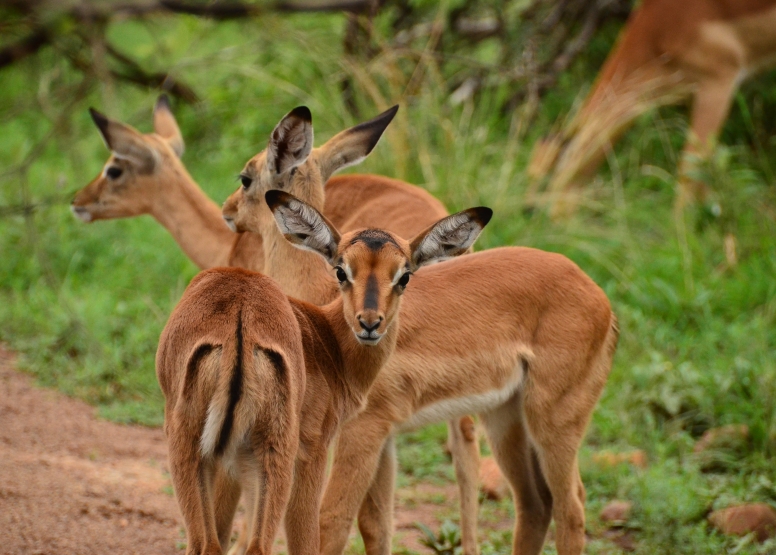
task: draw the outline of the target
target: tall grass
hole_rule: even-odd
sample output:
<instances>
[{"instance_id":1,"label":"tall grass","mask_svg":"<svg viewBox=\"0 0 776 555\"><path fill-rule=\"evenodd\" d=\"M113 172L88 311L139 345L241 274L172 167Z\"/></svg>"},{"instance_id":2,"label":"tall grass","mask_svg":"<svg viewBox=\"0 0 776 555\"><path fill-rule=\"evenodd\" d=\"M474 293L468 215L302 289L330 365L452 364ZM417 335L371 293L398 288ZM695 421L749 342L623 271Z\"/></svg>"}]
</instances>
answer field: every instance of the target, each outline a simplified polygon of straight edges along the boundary
<instances>
[{"instance_id":1,"label":"tall grass","mask_svg":"<svg viewBox=\"0 0 776 555\"><path fill-rule=\"evenodd\" d=\"M776 121L773 75L744 89L721 139L725 145L703 171L721 209L719 216L700 208L678 216L672 210L676 184L673 175L686 124L683 109L666 109L644 116L620 144L608 167L584 191L582 210L565 220L552 223L542 211L528 211L523 199L529 184L524 172L532 145L588 86L613 37L614 28L600 38L544 101L536 120L528 123L520 110L505 115L499 108L506 91L489 91L454 107L446 94L445 80L421 52L383 52L363 67L342 61L340 43L344 19L338 16L268 17L248 23L213 23L184 17L112 24L108 33L148 67L168 68L194 86L203 99L202 105L174 107L188 145L183 161L206 192L219 203L238 185L234 179L245 161L263 147L275 123L294 106L305 103L313 112L317 144L356 121L342 105L338 87L343 76L354 78L364 119L397 102L403 107L374 154L355 171L388 174L424 186L454 210L481 203L494 207L495 216L480 242L480 249L513 243L562 252L575 261L606 290L621 321L622 335L613 371L588 435L582 467L590 498L590 528L596 529L595 511L609 498L626 497L634 500L634 526L640 553L764 553L773 545L757 546L712 534L703 519L709 509L744 500L776 501L776 279L776 212L771 131ZM98 173L108 155L85 109L92 105L147 132L155 94L116 83L90 84L49 52L3 71L0 92L0 206L51 200L32 213L0 217L0 338L20 353L20 366L42 382L93 403L104 418L159 425L162 399L152 367L157 339L169 313L196 270L163 229L146 217L85 225L75 221L62 201ZM752 445L728 458L722 472L704 474L692 456L692 443L708 428L730 423L748 424ZM422 447L443 441L445 428L438 426L403 440L399 458L404 480L451 479L443 458ZM651 464L647 470L600 468L589 455L603 449L645 449ZM508 547L501 533L486 537L483 551L504 552ZM590 552L610 553L613 545L595 539ZM735 264L724 246L730 236L736 244Z\"/></svg>"}]
</instances>

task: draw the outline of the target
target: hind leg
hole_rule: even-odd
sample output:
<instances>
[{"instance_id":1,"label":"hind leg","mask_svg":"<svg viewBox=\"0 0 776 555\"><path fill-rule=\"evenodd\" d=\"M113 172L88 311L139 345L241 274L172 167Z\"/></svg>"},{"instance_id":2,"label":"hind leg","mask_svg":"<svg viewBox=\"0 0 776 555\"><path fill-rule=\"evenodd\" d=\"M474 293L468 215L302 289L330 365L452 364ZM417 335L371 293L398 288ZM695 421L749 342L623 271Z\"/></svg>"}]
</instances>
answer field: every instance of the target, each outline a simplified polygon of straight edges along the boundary
<instances>
[{"instance_id":1,"label":"hind leg","mask_svg":"<svg viewBox=\"0 0 776 555\"><path fill-rule=\"evenodd\" d=\"M553 501L542 473L536 454L525 426L520 395L518 393L514 398L501 407L481 416L496 460L514 492L516 519L512 553L523 555L535 555L540 553L544 544L552 513Z\"/></svg>"},{"instance_id":2,"label":"hind leg","mask_svg":"<svg viewBox=\"0 0 776 555\"><path fill-rule=\"evenodd\" d=\"M215 483L213 493L216 524L216 528L222 551L226 552L229 545L234 517L240 497L241 491L239 482L224 469L222 465L218 465L215 471ZM244 530L240 533L244 536Z\"/></svg>"},{"instance_id":3,"label":"hind leg","mask_svg":"<svg viewBox=\"0 0 776 555\"><path fill-rule=\"evenodd\" d=\"M187 538L186 555L221 555L221 547L216 529L216 524L213 512L212 495L214 473L213 464L202 460L198 451L198 444L192 445L172 440L169 455L170 471L178 503L185 523ZM168 437L175 438L178 434L168 428Z\"/></svg>"}]
</instances>

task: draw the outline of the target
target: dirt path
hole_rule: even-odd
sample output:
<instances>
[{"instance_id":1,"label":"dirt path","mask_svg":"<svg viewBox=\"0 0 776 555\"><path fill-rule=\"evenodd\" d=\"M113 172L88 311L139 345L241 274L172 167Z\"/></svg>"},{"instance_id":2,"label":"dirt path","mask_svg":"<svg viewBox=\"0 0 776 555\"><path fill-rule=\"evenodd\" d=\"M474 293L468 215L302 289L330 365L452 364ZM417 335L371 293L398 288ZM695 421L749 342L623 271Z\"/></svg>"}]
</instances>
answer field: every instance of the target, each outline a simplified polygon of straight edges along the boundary
<instances>
[{"instance_id":1,"label":"dirt path","mask_svg":"<svg viewBox=\"0 0 776 555\"><path fill-rule=\"evenodd\" d=\"M143 554L180 555L185 540L181 521L167 472L167 448L162 430L120 425L95 419L93 407L53 391L34 387L31 378L14 370L12 354L0 347L0 555ZM416 551L428 550L418 544L414 521L420 521L436 530L439 524L435 516L441 506L416 502L411 508L398 509L395 521L400 545ZM437 491L455 504L455 488L450 486ZM414 495L410 492L399 492L399 499Z\"/></svg>"}]
</instances>

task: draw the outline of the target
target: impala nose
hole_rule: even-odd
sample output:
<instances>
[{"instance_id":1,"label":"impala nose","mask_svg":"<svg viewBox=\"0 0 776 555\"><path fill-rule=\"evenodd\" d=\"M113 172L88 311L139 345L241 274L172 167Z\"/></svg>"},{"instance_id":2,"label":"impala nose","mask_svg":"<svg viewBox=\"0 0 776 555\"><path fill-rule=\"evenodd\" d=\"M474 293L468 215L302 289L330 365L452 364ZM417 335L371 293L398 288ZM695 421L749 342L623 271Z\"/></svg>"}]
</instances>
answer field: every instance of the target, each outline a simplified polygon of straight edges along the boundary
<instances>
[{"instance_id":1,"label":"impala nose","mask_svg":"<svg viewBox=\"0 0 776 555\"><path fill-rule=\"evenodd\" d=\"M370 321L366 320L359 314L358 319L361 328L369 334L377 330L383 320L383 316L380 316L375 320Z\"/></svg>"}]
</instances>

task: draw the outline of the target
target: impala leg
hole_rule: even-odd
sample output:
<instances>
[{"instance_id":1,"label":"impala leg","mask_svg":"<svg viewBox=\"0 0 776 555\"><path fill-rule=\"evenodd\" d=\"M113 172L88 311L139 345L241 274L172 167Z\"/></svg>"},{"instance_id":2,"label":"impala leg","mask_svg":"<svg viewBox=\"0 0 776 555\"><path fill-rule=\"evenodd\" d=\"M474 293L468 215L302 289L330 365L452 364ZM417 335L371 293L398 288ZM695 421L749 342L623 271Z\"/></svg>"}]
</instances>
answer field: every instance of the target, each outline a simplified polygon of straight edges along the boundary
<instances>
[{"instance_id":1,"label":"impala leg","mask_svg":"<svg viewBox=\"0 0 776 555\"><path fill-rule=\"evenodd\" d=\"M327 457L327 450L325 444L316 451L312 452L306 460L297 459L294 475L294 484L285 517L285 523L288 551L289 555L320 555L320 537L319 520L320 506L325 480L325 473Z\"/></svg>"},{"instance_id":2,"label":"impala leg","mask_svg":"<svg viewBox=\"0 0 776 555\"><path fill-rule=\"evenodd\" d=\"M169 457L170 471L177 499L185 524L187 536L187 544L186 555L221 555L221 547L218 537L211 496L214 476L213 464L204 462L199 455L197 441L191 445L181 441L176 449L171 447ZM173 431L168 437L177 439L181 436Z\"/></svg>"},{"instance_id":3,"label":"impala leg","mask_svg":"<svg viewBox=\"0 0 776 555\"><path fill-rule=\"evenodd\" d=\"M350 528L377 472L384 444L391 431L391 424L376 416L362 413L342 426L335 449L333 465L323 499L321 511L321 552L325 555L340 555L345 549Z\"/></svg>"},{"instance_id":4,"label":"impala leg","mask_svg":"<svg viewBox=\"0 0 776 555\"><path fill-rule=\"evenodd\" d=\"M226 552L229 547L229 542L231 534L234 517L240 497L241 489L239 482L224 469L221 464L215 470L214 500L216 529L222 551Z\"/></svg>"},{"instance_id":5,"label":"impala leg","mask_svg":"<svg viewBox=\"0 0 776 555\"><path fill-rule=\"evenodd\" d=\"M365 545L365 550L368 555L390 555L392 546L394 497L396 466L395 441L392 436L386 439L381 452L377 470L371 485L360 507L358 514L358 527Z\"/></svg>"},{"instance_id":6,"label":"impala leg","mask_svg":"<svg viewBox=\"0 0 776 555\"><path fill-rule=\"evenodd\" d=\"M448 444L453 460L456 478L459 488L461 512L460 522L462 546L464 555L477 555L478 551L477 536L479 463L480 453L478 436L473 419L469 416L465 416L460 419L448 421Z\"/></svg>"},{"instance_id":7,"label":"impala leg","mask_svg":"<svg viewBox=\"0 0 776 555\"><path fill-rule=\"evenodd\" d=\"M688 175L697 165L697 160L708 158L711 154L713 143L728 115L732 99L736 89L736 73L725 73L721 75L707 78L699 83L694 95L691 116L690 129L681 159L678 208L697 201L705 201L709 192L708 186L695 180Z\"/></svg>"},{"instance_id":8,"label":"impala leg","mask_svg":"<svg viewBox=\"0 0 776 555\"><path fill-rule=\"evenodd\" d=\"M515 504L516 519L513 544L513 553L521 555L535 555L541 553L552 515L553 501L541 470L525 426L520 397L516 397L501 407L486 414L481 415L496 461L513 489Z\"/></svg>"},{"instance_id":9,"label":"impala leg","mask_svg":"<svg viewBox=\"0 0 776 555\"><path fill-rule=\"evenodd\" d=\"M255 456L257 461L258 475L257 491L253 496L255 510L251 511L252 515L252 521L249 525L251 535L246 553L248 555L271 555L273 544L291 493L295 455L295 450L288 445L281 444L257 450Z\"/></svg>"}]
</instances>

